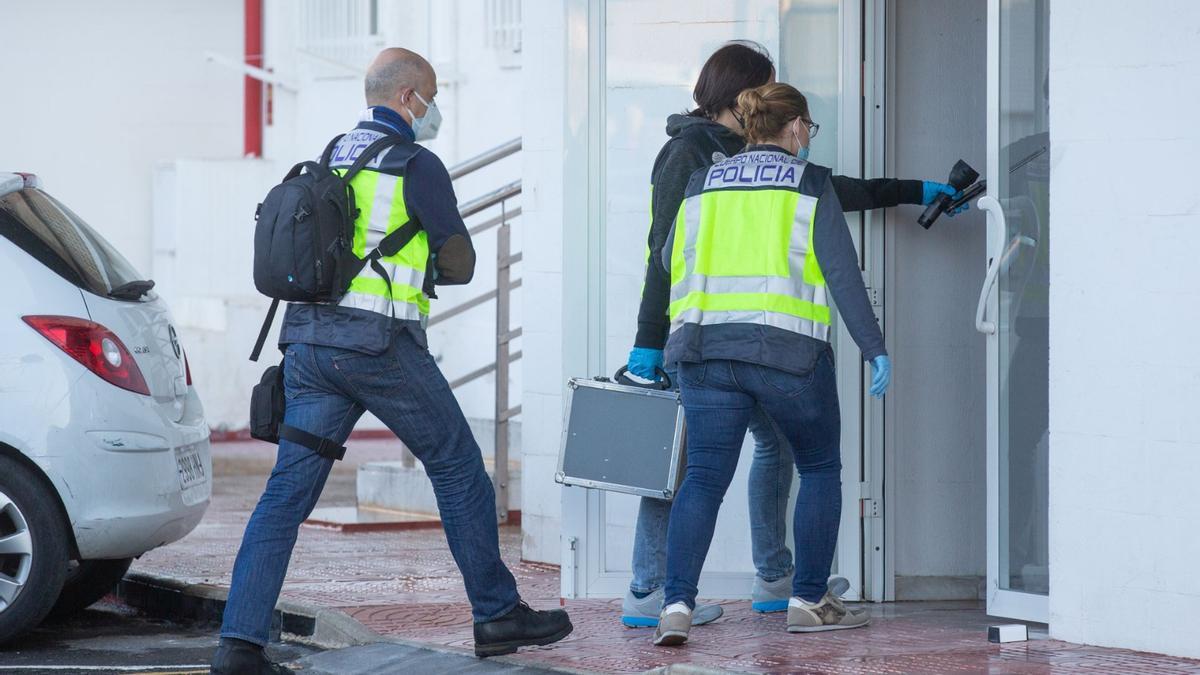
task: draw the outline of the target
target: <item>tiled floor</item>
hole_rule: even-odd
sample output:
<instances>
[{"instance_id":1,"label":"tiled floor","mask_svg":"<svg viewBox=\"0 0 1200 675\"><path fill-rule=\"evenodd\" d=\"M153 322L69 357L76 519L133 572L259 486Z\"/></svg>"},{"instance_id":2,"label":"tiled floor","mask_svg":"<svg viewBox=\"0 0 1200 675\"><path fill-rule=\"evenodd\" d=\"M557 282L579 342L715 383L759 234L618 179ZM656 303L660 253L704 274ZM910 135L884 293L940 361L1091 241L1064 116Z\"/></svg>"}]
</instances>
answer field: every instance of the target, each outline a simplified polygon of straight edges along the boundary
<instances>
[{"instance_id":1,"label":"tiled floor","mask_svg":"<svg viewBox=\"0 0 1200 675\"><path fill-rule=\"evenodd\" d=\"M516 661L587 672L638 672L679 663L733 671L787 673L1200 673L1200 662L1126 651L1082 646L1044 639L1001 646L986 642L987 619L976 603L905 603L870 606L874 625L863 630L807 635L786 634L784 615L754 615L747 602L726 602L724 618L711 625L694 629L689 645L674 650L650 645L651 629L627 629L618 624L619 601L587 600L567 602L576 630L570 638L552 647L521 651ZM379 632L466 650L471 646L470 616L462 586L440 531L344 534L303 527L284 588L285 597L342 610ZM269 470L271 450L259 443L216 445L216 494L208 515L194 533L180 543L151 552L135 563L135 569L173 576L191 582L227 585L241 531ZM552 566L519 562L520 534L518 528L502 528L502 547L526 599L536 607L558 605L558 570ZM346 462L331 476L322 505L353 503L354 463ZM384 442L353 443L347 456L356 461L393 456L394 449Z\"/></svg>"}]
</instances>

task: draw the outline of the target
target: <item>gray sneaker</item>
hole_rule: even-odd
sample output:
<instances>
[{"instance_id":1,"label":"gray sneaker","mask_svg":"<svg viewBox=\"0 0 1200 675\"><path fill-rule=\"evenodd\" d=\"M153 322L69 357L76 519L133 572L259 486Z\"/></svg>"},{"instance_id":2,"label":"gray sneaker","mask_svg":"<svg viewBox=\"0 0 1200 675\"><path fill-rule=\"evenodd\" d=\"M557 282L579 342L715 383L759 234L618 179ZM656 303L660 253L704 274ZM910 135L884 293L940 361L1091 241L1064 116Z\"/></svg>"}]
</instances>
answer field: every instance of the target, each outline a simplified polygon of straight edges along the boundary
<instances>
[{"instance_id":1,"label":"gray sneaker","mask_svg":"<svg viewBox=\"0 0 1200 675\"><path fill-rule=\"evenodd\" d=\"M652 643L659 646L678 646L687 642L689 632L693 622L692 613L683 603L675 603L663 609L659 619L658 626Z\"/></svg>"},{"instance_id":2,"label":"gray sneaker","mask_svg":"<svg viewBox=\"0 0 1200 675\"><path fill-rule=\"evenodd\" d=\"M817 632L857 628L867 626L870 622L870 615L864 610L852 610L844 606L840 599L828 592L819 603L809 603L800 598L793 598L788 604L788 632Z\"/></svg>"},{"instance_id":3,"label":"gray sneaker","mask_svg":"<svg viewBox=\"0 0 1200 675\"><path fill-rule=\"evenodd\" d=\"M664 589L660 588L644 598L638 598L627 590L623 603L621 621L626 627L655 627L659 625L660 615L664 600ZM696 605L692 613L692 625L703 625L711 622L723 616L723 609L719 604Z\"/></svg>"},{"instance_id":4,"label":"gray sneaker","mask_svg":"<svg viewBox=\"0 0 1200 675\"><path fill-rule=\"evenodd\" d=\"M752 590L752 610L763 613L782 612L788 610L788 603L792 595L792 584L793 578L789 576L782 577L773 581L765 581L756 574ZM839 598L849 590L850 584L846 578L834 575L828 578L828 592Z\"/></svg>"}]
</instances>

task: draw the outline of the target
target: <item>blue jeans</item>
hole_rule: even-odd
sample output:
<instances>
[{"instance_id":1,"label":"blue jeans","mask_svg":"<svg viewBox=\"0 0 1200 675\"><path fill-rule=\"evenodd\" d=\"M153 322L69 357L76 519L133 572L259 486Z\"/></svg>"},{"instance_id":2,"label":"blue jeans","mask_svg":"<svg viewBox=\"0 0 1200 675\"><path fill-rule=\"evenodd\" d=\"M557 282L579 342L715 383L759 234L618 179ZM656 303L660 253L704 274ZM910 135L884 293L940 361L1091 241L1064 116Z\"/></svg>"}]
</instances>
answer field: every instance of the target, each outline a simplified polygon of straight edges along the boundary
<instances>
[{"instance_id":1,"label":"blue jeans","mask_svg":"<svg viewBox=\"0 0 1200 675\"><path fill-rule=\"evenodd\" d=\"M793 476L791 447L777 426L759 405L754 412L748 425L755 444L749 476L748 495L752 555L757 575L765 581L773 581L793 574L792 552L786 546L787 508ZM659 499L642 498L640 502L633 549L631 590L640 593L651 593L665 584L667 533L671 502Z\"/></svg>"},{"instance_id":2,"label":"blue jeans","mask_svg":"<svg viewBox=\"0 0 1200 675\"><path fill-rule=\"evenodd\" d=\"M688 462L684 480L674 501L668 527L667 570L664 604L682 602L694 608L699 577L711 543L718 510L735 471L744 435L756 408L760 406L789 441L802 484L792 523L796 547L793 594L814 603L824 596L836 544L841 510L840 415L832 351L828 349L806 375L800 375L745 362L716 360L681 364L679 377L688 430Z\"/></svg>"},{"instance_id":3,"label":"blue jeans","mask_svg":"<svg viewBox=\"0 0 1200 675\"><path fill-rule=\"evenodd\" d=\"M373 355L342 349L304 344L288 345L284 365L286 404L285 423L343 444L365 409L370 411L388 426L422 463L432 483L450 550L463 576L475 621L487 621L508 613L519 601L515 580L500 557L493 487L484 467L481 452L448 385L429 352L406 331L400 331L384 354ZM309 449L285 440L280 442L276 464L246 528L236 560L220 635L266 645L269 637L273 609L278 598L300 525L308 516L317 502L333 462Z\"/></svg>"}]
</instances>

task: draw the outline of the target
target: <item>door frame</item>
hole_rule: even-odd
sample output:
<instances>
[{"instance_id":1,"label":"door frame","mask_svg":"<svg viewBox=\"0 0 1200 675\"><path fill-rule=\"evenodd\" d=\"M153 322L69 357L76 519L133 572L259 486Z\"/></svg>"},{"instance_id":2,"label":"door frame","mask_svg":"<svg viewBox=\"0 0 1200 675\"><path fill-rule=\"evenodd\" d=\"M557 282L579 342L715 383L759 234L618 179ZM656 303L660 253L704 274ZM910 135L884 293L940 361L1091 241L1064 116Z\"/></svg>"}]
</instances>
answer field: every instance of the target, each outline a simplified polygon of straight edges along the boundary
<instances>
[{"instance_id":1,"label":"door frame","mask_svg":"<svg viewBox=\"0 0 1200 675\"><path fill-rule=\"evenodd\" d=\"M859 359L862 372L860 401L864 407L862 426L862 545L860 554L863 573L863 600L882 602L894 599L892 528L889 513L893 483L886 451L889 442L891 425L887 415L887 399L875 400L868 393L871 370ZM865 177L884 176L886 171L887 86L886 67L891 46L886 38L887 22L886 0L849 1L859 6L862 39L857 46L861 69L861 103L858 124L860 131L862 160L858 175ZM876 209L862 213L866 247L863 251L867 286L873 289L872 297L886 339L888 289L891 273L887 264L887 243L884 211Z\"/></svg>"},{"instance_id":2,"label":"door frame","mask_svg":"<svg viewBox=\"0 0 1200 675\"><path fill-rule=\"evenodd\" d=\"M1002 589L999 584L1002 552L1000 545L1000 475L1002 468L1000 460L1000 355L999 332L1002 328L998 320L999 302L999 283L991 284L986 303L988 316L996 323L997 329L986 335L987 409L987 535L986 603L988 615L1044 623L1049 623L1049 596ZM987 174L988 178L1000 175L1001 72L1001 25L1000 0L988 0L987 52ZM987 209L988 246L987 257L989 263L1002 255L1008 237L1004 224L998 220L994 209ZM990 178L986 197L999 200L997 189L999 181Z\"/></svg>"},{"instance_id":3,"label":"door frame","mask_svg":"<svg viewBox=\"0 0 1200 675\"><path fill-rule=\"evenodd\" d=\"M567 154L585 160L575 164L577 181L567 187L566 203L588 203L587 227L564 232L564 306L581 307L571 327L564 326L563 365L572 372L601 373L604 369L605 226L603 212L605 188L606 0L564 0L567 26L586 25L587 31L572 34L566 46L567 97L565 108L572 120L565 141ZM852 583L847 599L884 600L884 559L883 404L867 396L869 372L846 328L840 324L835 334L839 351L838 387L841 392L859 391L859 396L842 396L843 508L836 570ZM882 97L882 78L868 86L863 77L863 58L882 62L882 51L864 51L864 35L871 41L883 32L882 13L885 0L839 0L840 55L839 76L843 93L839 103L840 128L859 132L845 134L839 152L839 171L847 176L877 175L882 168L882 142L874 143L866 154L865 110L875 110L869 102ZM562 490L561 593L563 598L624 596L630 575L622 566L611 569L606 558L605 492L572 488ZM849 214L847 219L864 259L864 278L873 295L882 322L884 279L883 218ZM707 597L746 597L753 576L753 572L704 572L700 581ZM882 115L871 114L869 122L882 128ZM866 7L872 7L872 17L863 15ZM846 452L847 443L861 451ZM863 21L873 21L865 34Z\"/></svg>"},{"instance_id":4,"label":"door frame","mask_svg":"<svg viewBox=\"0 0 1200 675\"><path fill-rule=\"evenodd\" d=\"M604 271L606 234L602 205L606 191L606 164L604 115L595 113L606 110L605 66L606 0L564 0L565 49L564 126L564 223L577 222L577 204L587 204L581 227L564 227L562 234L562 287L563 291L562 360L564 374L600 374L604 369L605 297ZM588 589L597 582L598 571L603 568L602 550L587 545L595 540L603 544L603 532L593 533L589 517L602 493L578 488L560 489L562 535L560 539L560 593L563 598L589 597ZM566 381L562 382L563 402L569 395ZM569 30L577 25L587 28L581 34Z\"/></svg>"},{"instance_id":5,"label":"door frame","mask_svg":"<svg viewBox=\"0 0 1200 675\"><path fill-rule=\"evenodd\" d=\"M870 369L861 359L861 352L843 322L837 321L834 337L838 355L838 389L840 393L843 500L837 555L837 572L851 583L845 599L883 601L882 588L885 508L883 472L884 403L868 396ZM839 76L840 80L838 174L863 177L875 171L875 155L883 150L870 131L875 125L874 104L882 92L873 78L867 79L879 43L874 30L876 0L839 0ZM846 219L860 256L865 284L881 325L885 318L885 275L882 219L874 212L846 213Z\"/></svg>"}]
</instances>

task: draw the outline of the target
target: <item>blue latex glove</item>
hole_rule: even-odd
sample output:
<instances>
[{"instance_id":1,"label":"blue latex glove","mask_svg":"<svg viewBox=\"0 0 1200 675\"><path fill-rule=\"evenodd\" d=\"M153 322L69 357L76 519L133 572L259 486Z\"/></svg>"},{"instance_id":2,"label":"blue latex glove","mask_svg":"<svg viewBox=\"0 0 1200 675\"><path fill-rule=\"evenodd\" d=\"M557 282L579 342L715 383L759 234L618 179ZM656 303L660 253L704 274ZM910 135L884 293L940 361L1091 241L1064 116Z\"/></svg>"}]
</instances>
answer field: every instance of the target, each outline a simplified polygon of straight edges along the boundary
<instances>
[{"instance_id":1,"label":"blue latex glove","mask_svg":"<svg viewBox=\"0 0 1200 675\"><path fill-rule=\"evenodd\" d=\"M923 188L922 205L928 205L934 201L939 195L944 194L950 195L952 199L956 199L962 194L949 185L925 180L922 184ZM961 207L947 212L948 217L952 217L969 209L969 203L964 203Z\"/></svg>"},{"instance_id":2,"label":"blue latex glove","mask_svg":"<svg viewBox=\"0 0 1200 675\"><path fill-rule=\"evenodd\" d=\"M664 359L663 350L638 347L634 347L630 353L627 366L629 373L645 380L658 381L659 377L657 370L662 367Z\"/></svg>"},{"instance_id":3,"label":"blue latex glove","mask_svg":"<svg viewBox=\"0 0 1200 675\"><path fill-rule=\"evenodd\" d=\"M874 358L871 362L873 373L871 386L869 390L870 394L877 399L881 399L886 392L890 384L891 376L891 363L888 355L881 355Z\"/></svg>"}]
</instances>

